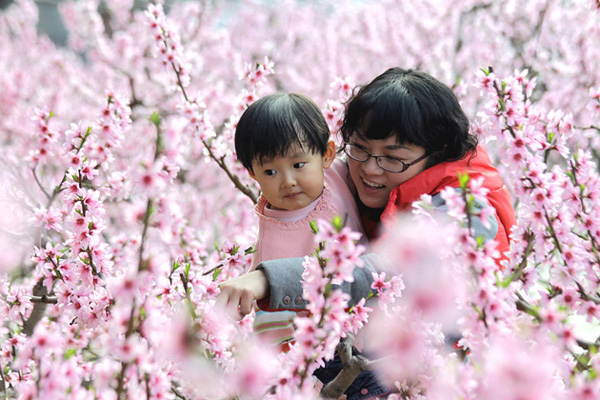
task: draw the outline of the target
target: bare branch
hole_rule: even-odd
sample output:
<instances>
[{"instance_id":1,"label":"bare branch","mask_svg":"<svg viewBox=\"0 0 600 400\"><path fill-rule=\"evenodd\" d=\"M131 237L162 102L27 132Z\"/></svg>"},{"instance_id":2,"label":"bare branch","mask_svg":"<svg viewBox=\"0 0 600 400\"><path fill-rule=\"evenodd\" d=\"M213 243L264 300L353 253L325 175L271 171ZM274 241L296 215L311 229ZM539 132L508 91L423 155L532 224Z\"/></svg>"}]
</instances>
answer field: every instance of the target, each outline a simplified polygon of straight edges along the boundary
<instances>
[{"instance_id":1,"label":"bare branch","mask_svg":"<svg viewBox=\"0 0 600 400\"><path fill-rule=\"evenodd\" d=\"M31 290L33 295L30 301L35 303L30 315L28 319L23 322L23 333L29 336L32 334L37 324L44 316L46 308L46 304L57 304L57 297L48 297L48 292L46 287L43 283L43 279L39 279ZM40 301L33 301L38 300Z\"/></svg>"},{"instance_id":2,"label":"bare branch","mask_svg":"<svg viewBox=\"0 0 600 400\"><path fill-rule=\"evenodd\" d=\"M45 189L41 183L38 178L34 167L33 169L32 167L32 173L36 182L38 186L41 190L46 196L49 200L51 197L51 196Z\"/></svg>"},{"instance_id":3,"label":"bare branch","mask_svg":"<svg viewBox=\"0 0 600 400\"><path fill-rule=\"evenodd\" d=\"M238 189L252 200L254 204L257 204L258 199L256 194L247 186L242 183L238 176L231 172L231 171L226 164L223 157L219 159L214 154L210 146L207 142L203 141L203 143L209 154L212 159L216 161L217 165L227 174L230 179Z\"/></svg>"},{"instance_id":4,"label":"bare branch","mask_svg":"<svg viewBox=\"0 0 600 400\"><path fill-rule=\"evenodd\" d=\"M343 394L357 377L361 371L366 370L369 363L368 359L361 355L352 355L352 349L354 340L351 338L348 340L341 340L337 347L337 351L342 362L343 367L339 374L330 382L322 387L320 394L323 398L330 398L337 399Z\"/></svg>"},{"instance_id":5,"label":"bare branch","mask_svg":"<svg viewBox=\"0 0 600 400\"><path fill-rule=\"evenodd\" d=\"M583 287L579 282L575 281L575 283L577 286L580 293L580 296L582 300L587 301L591 301L596 304L600 304L600 298L597 297L592 295L588 294Z\"/></svg>"},{"instance_id":6,"label":"bare branch","mask_svg":"<svg viewBox=\"0 0 600 400\"><path fill-rule=\"evenodd\" d=\"M41 295L43 296L33 296L29 299L32 303L41 304L55 304L59 303L57 297L53 296Z\"/></svg>"}]
</instances>

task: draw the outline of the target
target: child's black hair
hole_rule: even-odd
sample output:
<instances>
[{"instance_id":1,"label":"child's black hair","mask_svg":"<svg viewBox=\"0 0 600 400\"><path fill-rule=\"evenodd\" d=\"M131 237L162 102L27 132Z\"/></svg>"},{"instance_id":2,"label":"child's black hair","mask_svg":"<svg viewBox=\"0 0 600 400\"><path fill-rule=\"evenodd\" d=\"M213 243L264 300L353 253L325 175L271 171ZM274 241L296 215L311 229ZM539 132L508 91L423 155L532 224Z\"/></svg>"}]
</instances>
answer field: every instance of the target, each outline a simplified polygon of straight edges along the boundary
<instances>
[{"instance_id":1,"label":"child's black hair","mask_svg":"<svg viewBox=\"0 0 600 400\"><path fill-rule=\"evenodd\" d=\"M477 138L469 133L470 123L451 89L436 79L424 72L399 68L391 68L360 89L349 101L346 105L344 120L340 130L344 141L348 142L355 133L364 139L382 140L394 135L400 144L413 144L424 148L430 156L426 168L444 161L452 161L464 158L467 154L476 150Z\"/></svg>"},{"instance_id":2,"label":"child's black hair","mask_svg":"<svg viewBox=\"0 0 600 400\"><path fill-rule=\"evenodd\" d=\"M238 159L246 169L252 171L252 162L286 155L292 144L298 144L306 151L324 155L327 149L327 144L331 132L321 111L314 102L305 96L297 94L277 93L263 97L248 107L243 114L238 122L235 134L235 148Z\"/></svg>"}]
</instances>

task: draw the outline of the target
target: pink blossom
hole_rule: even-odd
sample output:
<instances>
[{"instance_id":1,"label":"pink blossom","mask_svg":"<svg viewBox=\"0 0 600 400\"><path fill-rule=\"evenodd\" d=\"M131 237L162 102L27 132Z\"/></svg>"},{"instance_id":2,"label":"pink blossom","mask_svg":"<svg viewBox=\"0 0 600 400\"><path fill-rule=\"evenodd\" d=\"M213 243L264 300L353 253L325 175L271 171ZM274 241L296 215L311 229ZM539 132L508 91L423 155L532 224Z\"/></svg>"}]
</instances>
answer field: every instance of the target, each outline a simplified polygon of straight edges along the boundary
<instances>
[{"instance_id":1,"label":"pink blossom","mask_svg":"<svg viewBox=\"0 0 600 400\"><path fill-rule=\"evenodd\" d=\"M10 306L9 313L10 318L19 321L27 320L29 317L33 309L33 305L30 301L30 297L29 292L25 287L21 286L11 286L9 293L6 296L6 300Z\"/></svg>"},{"instance_id":2,"label":"pink blossom","mask_svg":"<svg viewBox=\"0 0 600 400\"><path fill-rule=\"evenodd\" d=\"M59 211L55 209L51 209L47 210L43 207L41 208L36 208L34 211L37 222L44 224L44 229L51 230L51 229L60 232L62 228L60 224L62 219L62 215Z\"/></svg>"},{"instance_id":3,"label":"pink blossom","mask_svg":"<svg viewBox=\"0 0 600 400\"><path fill-rule=\"evenodd\" d=\"M373 277L373 283L371 284L371 288L375 290L380 294L385 290L391 287L391 284L387 281L386 280L386 274L387 273L383 272L379 274L375 273L372 273Z\"/></svg>"},{"instance_id":4,"label":"pink blossom","mask_svg":"<svg viewBox=\"0 0 600 400\"><path fill-rule=\"evenodd\" d=\"M366 301L363 297L357 304L352 307L352 328L355 333L362 328L368 321L369 314L373 311L373 309L364 305Z\"/></svg>"},{"instance_id":5,"label":"pink blossom","mask_svg":"<svg viewBox=\"0 0 600 400\"><path fill-rule=\"evenodd\" d=\"M521 343L514 338L498 338L489 351L484 369L489 373L489 380L484 381L477 391L479 396L491 399L518 398L538 398L559 399L564 398L560 382L555 374L556 363L550 357L556 350L548 343L527 344ZM513 352L518 349L518 356Z\"/></svg>"},{"instance_id":6,"label":"pink blossom","mask_svg":"<svg viewBox=\"0 0 600 400\"><path fill-rule=\"evenodd\" d=\"M340 336L359 328L367 317L365 302L358 303L350 314L334 284L347 280L360 259L354 236L319 226L325 252L305 260L304 293L311 314L298 317L301 342L273 362L275 374L262 370L265 354L252 346L245 321L240 326L221 319L211 308L219 282L246 271L256 232L252 203L231 181L255 194L259 191L233 157L233 135L241 110L258 98L273 91L304 92L322 108L330 131L338 132L347 96L388 67L391 57L401 65L415 65L451 85L476 134L500 172L518 213L509 253L500 271L496 243L477 241L466 228L462 193L449 190L446 204L457 223L452 228L441 224L427 196L417 208L424 221L406 220L390 227L389 241L374 245L376 252L393 261L376 272L388 286L371 305L392 326L377 332L377 319L369 315L369 323L381 337L382 351L395 361L386 366L402 396L410 399L549 398L589 399L598 397L599 356L578 347L581 331L567 322L580 319L597 322L597 303L584 297L597 293L597 254L600 238L597 116L599 110L597 5L557 2L494 3L478 9L462 2L416 2L412 8L340 0L323 7L305 2L283 2L274 7L256 7L254 3L175 2L167 8L154 4L142 13L129 1L61 2L59 11L69 33L67 45L59 47L35 29L42 15L30 0L6 6L0 14L0 133L3 152L0 185L1 263L11 278L0 278L0 311L11 327L0 330L1 365L8 392L16 398L117 399L118 379L123 378L122 398L222 398L234 396L285 399L317 398L310 374L333 352ZM31 335L24 334L36 282L41 281L48 290L44 314ZM461 362L441 339L458 334L469 357ZM14 223L13 215L33 216L31 232ZM470 210L486 224L493 209ZM470 195L482 199L480 182L471 181ZM149 197L153 201L148 225L143 223ZM171 335L178 338L172 352L164 339ZM219 246L228 238L232 246Z\"/></svg>"}]
</instances>

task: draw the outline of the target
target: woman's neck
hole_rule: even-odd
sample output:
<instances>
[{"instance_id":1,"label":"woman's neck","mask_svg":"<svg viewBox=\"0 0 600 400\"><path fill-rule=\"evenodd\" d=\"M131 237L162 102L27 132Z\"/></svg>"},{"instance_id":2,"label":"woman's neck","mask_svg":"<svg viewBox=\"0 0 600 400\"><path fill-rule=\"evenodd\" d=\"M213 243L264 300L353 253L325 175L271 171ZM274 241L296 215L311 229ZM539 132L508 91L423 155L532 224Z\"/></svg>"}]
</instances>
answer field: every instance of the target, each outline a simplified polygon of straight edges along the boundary
<instances>
[{"instance_id":1,"label":"woman's neck","mask_svg":"<svg viewBox=\"0 0 600 400\"><path fill-rule=\"evenodd\" d=\"M365 205L361 202L359 198L356 198L356 201L360 217L361 223L365 232L365 233L369 240L375 240L379 235L381 223L380 218L384 210L383 208L370 208Z\"/></svg>"}]
</instances>

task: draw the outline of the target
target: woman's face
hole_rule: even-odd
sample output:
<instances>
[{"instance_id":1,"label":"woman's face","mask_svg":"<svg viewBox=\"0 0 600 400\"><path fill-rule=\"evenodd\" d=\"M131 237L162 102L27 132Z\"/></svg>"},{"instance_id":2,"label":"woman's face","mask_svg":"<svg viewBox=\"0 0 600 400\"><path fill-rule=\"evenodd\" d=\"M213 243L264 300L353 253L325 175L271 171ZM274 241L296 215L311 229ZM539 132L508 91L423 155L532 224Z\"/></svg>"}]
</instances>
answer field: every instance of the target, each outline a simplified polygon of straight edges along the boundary
<instances>
[{"instance_id":1,"label":"woman's face","mask_svg":"<svg viewBox=\"0 0 600 400\"><path fill-rule=\"evenodd\" d=\"M355 185L360 199L364 205L370 208L384 208L387 204L391 191L399 185L415 176L425 169L427 157L412 165L406 170L400 173L388 172L380 168L375 159L371 156L366 162L359 162L348 157L348 164L351 178ZM355 133L348 143L359 147L373 156L387 156L396 158L408 164L413 162L425 154L425 149L417 145L407 144L402 145L397 142L395 137L391 136L383 140L376 140L364 139Z\"/></svg>"}]
</instances>

